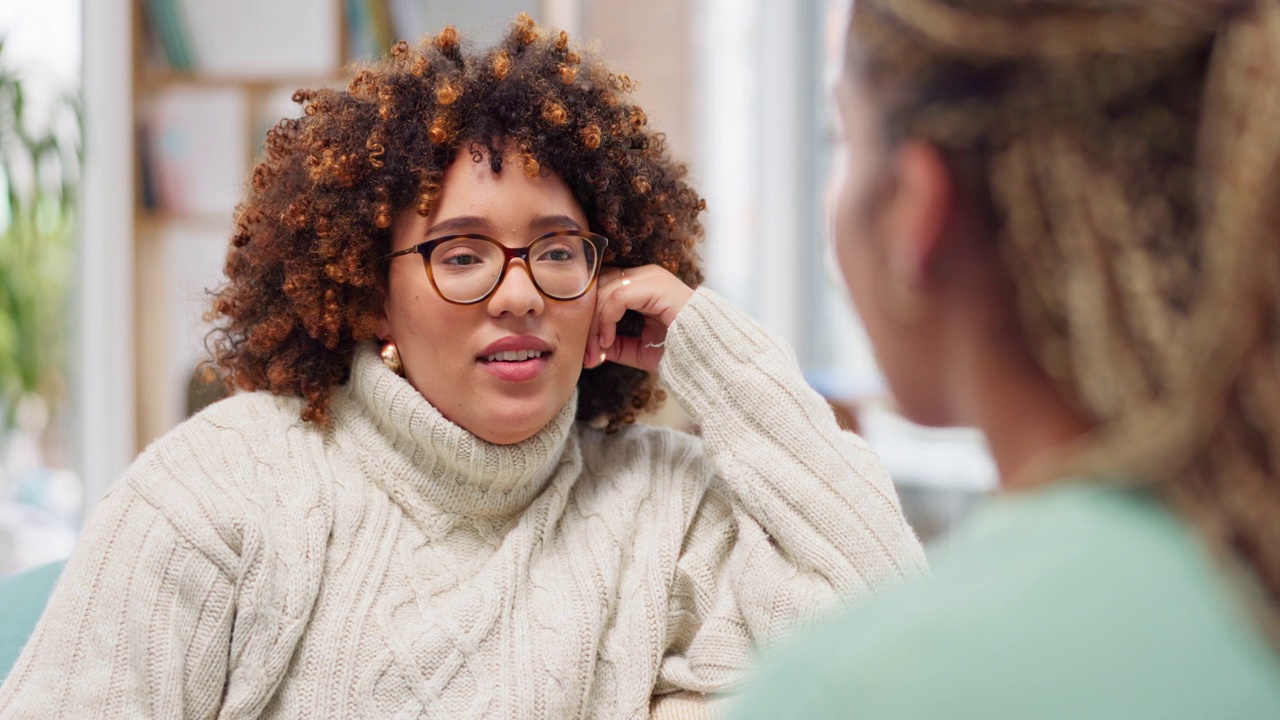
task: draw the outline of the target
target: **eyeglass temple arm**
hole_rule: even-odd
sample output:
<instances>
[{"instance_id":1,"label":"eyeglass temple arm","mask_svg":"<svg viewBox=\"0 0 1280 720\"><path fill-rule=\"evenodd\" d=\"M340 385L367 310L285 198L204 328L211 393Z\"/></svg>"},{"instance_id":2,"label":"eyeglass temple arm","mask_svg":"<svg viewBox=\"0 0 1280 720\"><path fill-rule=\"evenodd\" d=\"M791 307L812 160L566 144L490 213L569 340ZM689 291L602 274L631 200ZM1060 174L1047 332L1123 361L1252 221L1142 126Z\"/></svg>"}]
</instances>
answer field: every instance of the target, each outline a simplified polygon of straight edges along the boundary
<instances>
[{"instance_id":1,"label":"eyeglass temple arm","mask_svg":"<svg viewBox=\"0 0 1280 720\"><path fill-rule=\"evenodd\" d=\"M418 244L399 251L393 252L382 257L382 260L389 260L399 256L416 253L421 249Z\"/></svg>"}]
</instances>

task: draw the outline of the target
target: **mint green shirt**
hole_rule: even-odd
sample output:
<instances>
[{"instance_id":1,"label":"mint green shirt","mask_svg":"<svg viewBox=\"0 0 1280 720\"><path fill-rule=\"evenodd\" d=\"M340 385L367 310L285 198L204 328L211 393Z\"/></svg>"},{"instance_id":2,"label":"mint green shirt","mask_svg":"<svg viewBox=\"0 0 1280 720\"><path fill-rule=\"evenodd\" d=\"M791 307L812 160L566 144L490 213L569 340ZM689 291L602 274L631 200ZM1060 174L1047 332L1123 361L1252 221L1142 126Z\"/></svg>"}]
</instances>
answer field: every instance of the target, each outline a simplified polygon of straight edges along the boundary
<instances>
[{"instance_id":1,"label":"mint green shirt","mask_svg":"<svg viewBox=\"0 0 1280 720\"><path fill-rule=\"evenodd\" d=\"M980 508L937 556L932 577L883 595L819 627L765 659L760 675L747 685L735 705L736 719L912 718L1125 718L1280 718L1280 658L1246 610L1239 587L1229 582L1188 526L1161 505L1138 492L1081 483L1062 483L1044 490L999 496Z\"/></svg>"}]
</instances>

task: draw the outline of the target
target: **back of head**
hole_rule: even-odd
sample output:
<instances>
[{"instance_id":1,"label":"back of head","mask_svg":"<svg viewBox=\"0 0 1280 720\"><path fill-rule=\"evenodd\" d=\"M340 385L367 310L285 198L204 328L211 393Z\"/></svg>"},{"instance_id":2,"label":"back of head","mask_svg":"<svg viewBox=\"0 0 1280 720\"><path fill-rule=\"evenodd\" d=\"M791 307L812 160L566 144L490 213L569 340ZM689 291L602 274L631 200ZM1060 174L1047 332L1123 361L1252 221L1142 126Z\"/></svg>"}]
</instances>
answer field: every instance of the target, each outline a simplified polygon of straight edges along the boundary
<instances>
[{"instance_id":1,"label":"back of head","mask_svg":"<svg viewBox=\"0 0 1280 720\"><path fill-rule=\"evenodd\" d=\"M914 137L934 143L949 157L966 157L988 202L999 251L1015 287L1023 329L1042 367L1098 430L1063 463L1043 470L1037 480L1074 473L1148 484L1196 523L1226 558L1245 562L1264 586L1269 620L1280 620L1280 242L1280 2L1215 0L857 0L847 62L876 96L890 141Z\"/></svg>"}]
</instances>

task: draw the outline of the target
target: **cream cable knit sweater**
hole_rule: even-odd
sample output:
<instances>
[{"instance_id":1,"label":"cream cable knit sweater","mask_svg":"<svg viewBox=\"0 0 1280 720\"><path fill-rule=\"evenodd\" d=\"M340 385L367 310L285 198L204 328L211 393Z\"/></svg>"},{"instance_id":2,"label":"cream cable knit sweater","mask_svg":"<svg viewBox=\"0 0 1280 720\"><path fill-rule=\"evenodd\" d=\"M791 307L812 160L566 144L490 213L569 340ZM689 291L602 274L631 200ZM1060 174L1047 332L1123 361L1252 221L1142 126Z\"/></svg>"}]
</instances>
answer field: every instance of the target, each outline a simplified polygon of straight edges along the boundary
<instances>
[{"instance_id":1,"label":"cream cable knit sweater","mask_svg":"<svg viewBox=\"0 0 1280 720\"><path fill-rule=\"evenodd\" d=\"M487 444L446 420L407 383L384 368L370 346L358 351L350 382L333 397L333 427L326 432L299 420L300 400L253 392L218 403L150 446L97 507L34 635L0 693L0 717L329 718L645 718L655 696L682 691L711 694L732 688L757 650L838 601L923 570L924 558L878 459L859 437L839 431L824 401L804 384L790 351L713 293L700 289L670 329L660 375L702 429L702 438L638 425L610 435L574 422L576 396L540 434L514 447Z\"/></svg>"}]
</instances>

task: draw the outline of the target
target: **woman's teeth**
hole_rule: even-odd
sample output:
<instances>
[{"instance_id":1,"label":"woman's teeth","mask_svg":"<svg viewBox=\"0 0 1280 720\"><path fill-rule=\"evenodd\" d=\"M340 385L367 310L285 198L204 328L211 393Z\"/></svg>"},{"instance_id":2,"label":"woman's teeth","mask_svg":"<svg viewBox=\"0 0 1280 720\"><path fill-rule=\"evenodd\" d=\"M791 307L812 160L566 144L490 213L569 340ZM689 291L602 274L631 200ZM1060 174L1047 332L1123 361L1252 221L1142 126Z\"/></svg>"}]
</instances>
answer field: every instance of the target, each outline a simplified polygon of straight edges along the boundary
<instances>
[{"instance_id":1,"label":"woman's teeth","mask_svg":"<svg viewBox=\"0 0 1280 720\"><path fill-rule=\"evenodd\" d=\"M519 362L534 358L540 357L544 354L542 351L530 350L518 350L516 351L506 351L493 354L482 358L487 362Z\"/></svg>"}]
</instances>

